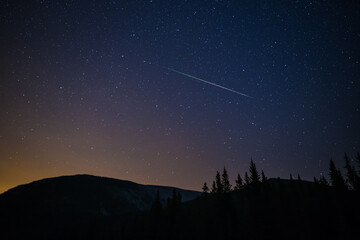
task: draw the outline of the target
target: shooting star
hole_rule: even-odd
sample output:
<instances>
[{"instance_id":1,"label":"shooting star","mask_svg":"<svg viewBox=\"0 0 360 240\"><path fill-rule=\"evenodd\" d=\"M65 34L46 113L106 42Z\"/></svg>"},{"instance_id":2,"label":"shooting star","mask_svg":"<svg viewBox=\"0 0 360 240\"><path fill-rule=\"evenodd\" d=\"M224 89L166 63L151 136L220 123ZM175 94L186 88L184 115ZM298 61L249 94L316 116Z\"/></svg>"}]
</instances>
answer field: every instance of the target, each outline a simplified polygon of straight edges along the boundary
<instances>
[{"instance_id":1,"label":"shooting star","mask_svg":"<svg viewBox=\"0 0 360 240\"><path fill-rule=\"evenodd\" d=\"M168 70L179 74L196 80L212 85L216 87L218 87L225 90L232 92L239 95L251 98L254 98L246 94L230 89L214 83L210 82L207 81L191 75L181 72L171 68L167 68Z\"/></svg>"}]
</instances>

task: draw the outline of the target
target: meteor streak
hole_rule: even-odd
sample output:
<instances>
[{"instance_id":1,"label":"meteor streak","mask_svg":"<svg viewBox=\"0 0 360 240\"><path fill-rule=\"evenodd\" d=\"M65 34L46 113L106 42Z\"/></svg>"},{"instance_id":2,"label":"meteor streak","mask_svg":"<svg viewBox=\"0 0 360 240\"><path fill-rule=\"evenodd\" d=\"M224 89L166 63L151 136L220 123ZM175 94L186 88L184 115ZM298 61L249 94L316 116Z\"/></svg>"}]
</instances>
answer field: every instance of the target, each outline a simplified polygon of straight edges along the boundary
<instances>
[{"instance_id":1,"label":"meteor streak","mask_svg":"<svg viewBox=\"0 0 360 240\"><path fill-rule=\"evenodd\" d=\"M218 87L225 90L232 92L239 95L251 98L254 98L250 96L240 92L230 89L214 83L210 82L207 81L191 75L181 72L171 68L167 68L168 70L182 75L199 81L212 85L216 87Z\"/></svg>"}]
</instances>

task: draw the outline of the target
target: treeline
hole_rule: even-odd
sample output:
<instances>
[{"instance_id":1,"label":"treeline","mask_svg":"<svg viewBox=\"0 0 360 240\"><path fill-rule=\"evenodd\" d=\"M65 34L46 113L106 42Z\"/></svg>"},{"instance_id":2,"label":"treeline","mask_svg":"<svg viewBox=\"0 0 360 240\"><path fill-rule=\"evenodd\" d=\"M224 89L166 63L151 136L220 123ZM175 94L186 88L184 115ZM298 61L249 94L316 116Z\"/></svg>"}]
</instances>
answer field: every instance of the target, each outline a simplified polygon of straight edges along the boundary
<instances>
[{"instance_id":1,"label":"treeline","mask_svg":"<svg viewBox=\"0 0 360 240\"><path fill-rule=\"evenodd\" d=\"M169 198L166 204L162 205L158 196L150 211L145 213L143 225L137 225L135 233L139 233L139 239L167 239L171 236L177 239L355 239L358 234L358 221L354 221L360 214L360 193L358 189L360 171L360 155L357 154L357 165L345 154L345 166L346 174L342 174L331 159L329 166L329 181L323 176L314 179L315 184L309 181L302 181L298 173L294 180L290 173L290 179L268 179L264 172L258 169L255 163L251 158L248 170L242 176L238 173L233 186L230 181L227 169L224 167L222 171L217 171L215 177L210 186L205 182L202 189L202 196L192 201L183 203L179 194L174 191L172 198ZM128 231L129 236L135 231Z\"/></svg>"},{"instance_id":2,"label":"treeline","mask_svg":"<svg viewBox=\"0 0 360 240\"><path fill-rule=\"evenodd\" d=\"M322 175L318 180L315 176L314 178L314 182L318 184L328 186L330 185L337 189L345 189L357 191L360 191L360 154L358 151L356 158L357 166L358 164L358 169L352 164L351 163L349 158L347 154L345 152L344 157L344 159L345 163L344 168L346 172L344 177L340 169L336 167L334 162L331 158L329 168L329 181Z\"/></svg>"},{"instance_id":3,"label":"treeline","mask_svg":"<svg viewBox=\"0 0 360 240\"><path fill-rule=\"evenodd\" d=\"M334 162L331 158L329 166L329 182L323 174L318 178L314 177L314 183L324 186L331 186L339 190L349 190L360 191L360 154L358 151L356 158L358 169L352 164L351 165L350 159L346 153L345 153L344 157L345 163L344 169L346 170L345 178L340 169L336 167ZM234 187L230 184L228 172L224 166L223 170L221 175L218 170L214 180L210 189L206 181L202 188L202 195L227 193L233 190L239 190L250 184L256 185L261 183L265 183L268 179L265 174L263 170L262 170L260 175L252 158L251 157L249 169L250 177L247 170L244 175L244 180L238 173L235 183ZM290 180L294 180L292 174L290 174ZM297 176L297 180L301 180L299 173Z\"/></svg>"},{"instance_id":4,"label":"treeline","mask_svg":"<svg viewBox=\"0 0 360 240\"><path fill-rule=\"evenodd\" d=\"M208 186L206 181L202 187L203 195L205 195L210 193L213 194L220 194L229 192L233 190L239 190L243 188L245 186L251 184L256 184L263 183L268 179L265 175L264 171L261 171L261 177L260 175L255 164L253 160L251 158L249 169L250 177L247 171L246 173L245 171L244 180L242 178L240 174L238 174L236 179L234 188L233 189L231 184L230 184L228 172L224 166L221 176L219 171L217 171L215 178L215 179L212 183L211 189L210 190Z\"/></svg>"}]
</instances>

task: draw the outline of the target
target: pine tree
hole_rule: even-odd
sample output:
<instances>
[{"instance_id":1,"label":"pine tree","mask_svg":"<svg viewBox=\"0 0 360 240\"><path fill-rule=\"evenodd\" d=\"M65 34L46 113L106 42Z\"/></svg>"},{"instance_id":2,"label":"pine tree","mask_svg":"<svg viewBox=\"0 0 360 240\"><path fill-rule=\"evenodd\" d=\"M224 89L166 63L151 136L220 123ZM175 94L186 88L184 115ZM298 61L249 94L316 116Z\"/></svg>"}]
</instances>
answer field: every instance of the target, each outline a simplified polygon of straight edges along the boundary
<instances>
[{"instance_id":1,"label":"pine tree","mask_svg":"<svg viewBox=\"0 0 360 240\"><path fill-rule=\"evenodd\" d=\"M359 191L360 191L360 153L358 152L357 151L357 155L358 169L359 167L358 171L358 175L356 172L355 170L355 172L357 176L356 178L357 186L356 190Z\"/></svg>"},{"instance_id":2,"label":"pine tree","mask_svg":"<svg viewBox=\"0 0 360 240\"><path fill-rule=\"evenodd\" d=\"M249 170L250 174L250 182L256 184L260 182L260 177L258 172L256 168L256 166L252 159L251 158Z\"/></svg>"},{"instance_id":3,"label":"pine tree","mask_svg":"<svg viewBox=\"0 0 360 240\"><path fill-rule=\"evenodd\" d=\"M290 176L290 180L293 180L293 177L291 173Z\"/></svg>"},{"instance_id":4,"label":"pine tree","mask_svg":"<svg viewBox=\"0 0 360 240\"><path fill-rule=\"evenodd\" d=\"M314 181L315 184L319 184L319 180L315 177L314 178L313 177Z\"/></svg>"},{"instance_id":5,"label":"pine tree","mask_svg":"<svg viewBox=\"0 0 360 240\"><path fill-rule=\"evenodd\" d=\"M243 181L239 173L237 176L236 182L236 186L235 184L234 190L239 190L243 188Z\"/></svg>"},{"instance_id":6,"label":"pine tree","mask_svg":"<svg viewBox=\"0 0 360 240\"><path fill-rule=\"evenodd\" d=\"M247 172L245 172L245 185L249 185L250 183L250 179Z\"/></svg>"},{"instance_id":7,"label":"pine tree","mask_svg":"<svg viewBox=\"0 0 360 240\"><path fill-rule=\"evenodd\" d=\"M332 159L330 161L329 169L329 173L330 181L331 185L335 187L338 183L337 180L338 182L337 170L334 163Z\"/></svg>"},{"instance_id":8,"label":"pine tree","mask_svg":"<svg viewBox=\"0 0 360 240\"><path fill-rule=\"evenodd\" d=\"M212 195L213 194L217 193L217 190L215 181L213 181L211 191Z\"/></svg>"},{"instance_id":9,"label":"pine tree","mask_svg":"<svg viewBox=\"0 0 360 240\"><path fill-rule=\"evenodd\" d=\"M162 205L160 200L159 191L157 191L157 195L155 200L152 204L151 209L152 214L157 215L155 216L159 216L160 213L162 209Z\"/></svg>"},{"instance_id":10,"label":"pine tree","mask_svg":"<svg viewBox=\"0 0 360 240\"><path fill-rule=\"evenodd\" d=\"M223 192L230 192L231 190L231 185L230 183L228 174L226 169L224 166L222 177L221 183L222 181Z\"/></svg>"},{"instance_id":11,"label":"pine tree","mask_svg":"<svg viewBox=\"0 0 360 240\"><path fill-rule=\"evenodd\" d=\"M349 157L348 157L346 153L345 153L344 157L345 161L345 168L347 171L346 175L347 179L347 183L350 185L351 189L358 190L359 190L359 176L357 175L355 167L353 167L350 163Z\"/></svg>"},{"instance_id":12,"label":"pine tree","mask_svg":"<svg viewBox=\"0 0 360 240\"><path fill-rule=\"evenodd\" d=\"M301 178L299 174L297 176L297 180L300 181L301 181Z\"/></svg>"},{"instance_id":13,"label":"pine tree","mask_svg":"<svg viewBox=\"0 0 360 240\"><path fill-rule=\"evenodd\" d=\"M181 192L177 192L176 189L173 189L172 199L168 198L167 203L167 208L177 208L181 205L182 197L180 193Z\"/></svg>"},{"instance_id":14,"label":"pine tree","mask_svg":"<svg viewBox=\"0 0 360 240\"><path fill-rule=\"evenodd\" d=\"M337 171L339 186L340 186L345 189L347 189L345 182L345 181L341 172L340 169L337 169Z\"/></svg>"},{"instance_id":15,"label":"pine tree","mask_svg":"<svg viewBox=\"0 0 360 240\"><path fill-rule=\"evenodd\" d=\"M181 203L182 201L182 196L180 192L177 192L177 194L176 198L177 202Z\"/></svg>"},{"instance_id":16,"label":"pine tree","mask_svg":"<svg viewBox=\"0 0 360 240\"><path fill-rule=\"evenodd\" d=\"M320 175L319 184L325 186L329 186L329 184L325 177L322 175L321 177Z\"/></svg>"},{"instance_id":17,"label":"pine tree","mask_svg":"<svg viewBox=\"0 0 360 240\"><path fill-rule=\"evenodd\" d=\"M156 236L159 232L160 230L161 220L163 216L163 212L162 205L160 199L159 191L157 191L156 198L154 202L153 202L149 213L149 217L147 221L146 226L149 235Z\"/></svg>"},{"instance_id":18,"label":"pine tree","mask_svg":"<svg viewBox=\"0 0 360 240\"><path fill-rule=\"evenodd\" d=\"M339 169L336 169L335 165L332 159L331 158L330 163L329 169L330 181L332 186L338 189L344 189L346 188L344 179Z\"/></svg>"},{"instance_id":19,"label":"pine tree","mask_svg":"<svg viewBox=\"0 0 360 240\"><path fill-rule=\"evenodd\" d=\"M167 220L173 223L175 223L176 222L178 217L181 210L181 201L182 197L180 193L175 190L177 189L173 189L173 191L172 198L169 198L167 199L166 212L168 218Z\"/></svg>"},{"instance_id":20,"label":"pine tree","mask_svg":"<svg viewBox=\"0 0 360 240\"><path fill-rule=\"evenodd\" d=\"M216 189L217 191L215 192L220 194L224 192L224 190L221 179L219 171L217 171L216 177L215 179Z\"/></svg>"},{"instance_id":21,"label":"pine tree","mask_svg":"<svg viewBox=\"0 0 360 240\"><path fill-rule=\"evenodd\" d=\"M203 195L207 195L209 193L209 189L206 182L205 182L202 188L203 192L202 193Z\"/></svg>"},{"instance_id":22,"label":"pine tree","mask_svg":"<svg viewBox=\"0 0 360 240\"><path fill-rule=\"evenodd\" d=\"M267 177L265 175L263 169L261 172L261 182L264 183L267 181Z\"/></svg>"}]
</instances>

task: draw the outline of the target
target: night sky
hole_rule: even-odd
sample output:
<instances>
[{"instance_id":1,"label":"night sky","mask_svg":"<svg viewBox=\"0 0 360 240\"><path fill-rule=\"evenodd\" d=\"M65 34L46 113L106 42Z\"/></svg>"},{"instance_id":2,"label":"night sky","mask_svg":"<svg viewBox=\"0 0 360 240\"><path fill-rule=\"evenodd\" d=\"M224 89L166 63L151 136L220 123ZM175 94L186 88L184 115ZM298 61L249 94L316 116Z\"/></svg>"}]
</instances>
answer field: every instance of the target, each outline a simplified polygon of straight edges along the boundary
<instances>
[{"instance_id":1,"label":"night sky","mask_svg":"<svg viewBox=\"0 0 360 240\"><path fill-rule=\"evenodd\" d=\"M344 168L343 155L346 151L352 158L360 148L360 5L358 1L253 1L174 1L168 0L130 1L24 1L9 0L0 2L0 193L19 184L47 177L83 173L125 179L145 184L168 185L184 188L200 190L203 183L212 181L217 171L227 166L232 184L236 173L244 174L252 157L257 165L269 177L289 178L290 172L295 176L299 173L303 179L312 180L313 176L328 175L329 159L333 158L337 167ZM200 81L196 78L219 85L215 86ZM242 93L252 97L238 94L227 89Z\"/></svg>"}]
</instances>

